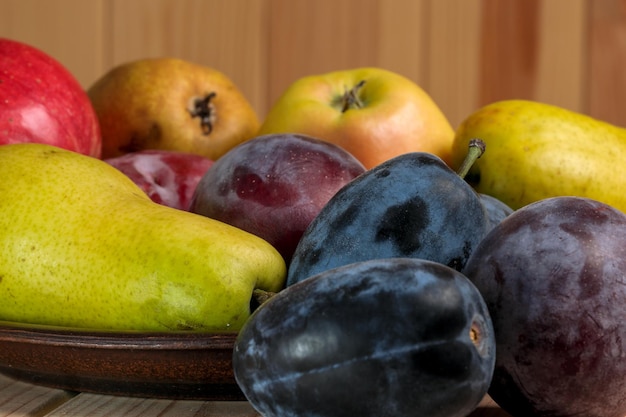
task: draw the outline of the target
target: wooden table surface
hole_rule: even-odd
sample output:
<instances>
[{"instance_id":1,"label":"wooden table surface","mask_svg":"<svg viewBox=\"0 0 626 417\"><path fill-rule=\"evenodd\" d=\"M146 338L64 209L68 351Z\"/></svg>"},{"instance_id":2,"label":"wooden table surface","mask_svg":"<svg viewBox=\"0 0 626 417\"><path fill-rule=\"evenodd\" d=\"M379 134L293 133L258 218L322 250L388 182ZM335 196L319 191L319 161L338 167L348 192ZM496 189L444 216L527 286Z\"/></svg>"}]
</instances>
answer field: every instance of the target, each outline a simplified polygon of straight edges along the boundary
<instances>
[{"instance_id":1,"label":"wooden table surface","mask_svg":"<svg viewBox=\"0 0 626 417\"><path fill-rule=\"evenodd\" d=\"M240 401L234 402L210 401L182 401L140 398L120 397L87 393L78 393L49 388L19 381L0 375L0 417L97 417L211 417L260 417L248 403ZM487 396L481 403L478 409L471 413L470 417L511 417L500 409Z\"/></svg>"}]
</instances>

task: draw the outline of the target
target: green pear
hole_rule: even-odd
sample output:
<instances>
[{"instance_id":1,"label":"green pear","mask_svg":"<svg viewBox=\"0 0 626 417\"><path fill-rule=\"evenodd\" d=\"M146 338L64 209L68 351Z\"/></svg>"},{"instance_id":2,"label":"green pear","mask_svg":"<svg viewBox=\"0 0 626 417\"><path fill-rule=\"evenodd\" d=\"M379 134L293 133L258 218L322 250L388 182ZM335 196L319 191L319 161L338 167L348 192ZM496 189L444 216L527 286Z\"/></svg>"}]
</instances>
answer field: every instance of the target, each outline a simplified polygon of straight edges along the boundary
<instances>
[{"instance_id":1,"label":"green pear","mask_svg":"<svg viewBox=\"0 0 626 417\"><path fill-rule=\"evenodd\" d=\"M469 170L466 179L478 192L493 196L515 209L545 198L556 196L577 196L590 198L606 203L626 213L626 170L622 169L626 157L626 129L591 117L556 106L533 101L519 100L505 100L490 104L479 109L464 120L457 130L453 147L453 168L458 168L466 154L469 141L473 138L481 138L486 145L485 153Z\"/></svg>"},{"instance_id":2,"label":"green pear","mask_svg":"<svg viewBox=\"0 0 626 417\"><path fill-rule=\"evenodd\" d=\"M250 315L251 299L254 289L276 292L284 286L286 266L280 254L267 242L238 228L198 215L154 203L124 174L101 160L43 144L15 144L0 147L0 293L0 320L99 329L165 331L191 330L208 332L238 330Z\"/></svg>"}]
</instances>

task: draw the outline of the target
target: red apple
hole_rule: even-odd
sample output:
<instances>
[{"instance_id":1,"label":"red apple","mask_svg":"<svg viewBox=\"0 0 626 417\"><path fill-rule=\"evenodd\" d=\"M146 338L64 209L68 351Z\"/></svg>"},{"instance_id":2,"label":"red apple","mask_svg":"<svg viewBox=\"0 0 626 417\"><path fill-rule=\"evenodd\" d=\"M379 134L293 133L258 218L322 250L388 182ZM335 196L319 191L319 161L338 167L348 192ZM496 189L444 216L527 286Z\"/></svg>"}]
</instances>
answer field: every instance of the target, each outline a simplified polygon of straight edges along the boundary
<instances>
[{"instance_id":1,"label":"red apple","mask_svg":"<svg viewBox=\"0 0 626 417\"><path fill-rule=\"evenodd\" d=\"M144 150L129 153L118 157L105 159L106 162L123 172L149 196L154 202L177 209L188 210L192 196L197 185L202 177L213 163L213 161L200 155L166 150Z\"/></svg>"},{"instance_id":2,"label":"red apple","mask_svg":"<svg viewBox=\"0 0 626 417\"><path fill-rule=\"evenodd\" d=\"M365 167L353 155L336 145L309 136L293 134L271 134L257 137L237 146L216 161L197 186L189 210L233 225L263 238L275 247L288 263L306 228L332 196L347 183L365 171Z\"/></svg>"},{"instance_id":3,"label":"red apple","mask_svg":"<svg viewBox=\"0 0 626 417\"><path fill-rule=\"evenodd\" d=\"M47 54L29 45L0 37L0 145L25 142L45 143L94 157L101 157L101 135L97 117L86 93L77 80L64 66Z\"/></svg>"}]
</instances>

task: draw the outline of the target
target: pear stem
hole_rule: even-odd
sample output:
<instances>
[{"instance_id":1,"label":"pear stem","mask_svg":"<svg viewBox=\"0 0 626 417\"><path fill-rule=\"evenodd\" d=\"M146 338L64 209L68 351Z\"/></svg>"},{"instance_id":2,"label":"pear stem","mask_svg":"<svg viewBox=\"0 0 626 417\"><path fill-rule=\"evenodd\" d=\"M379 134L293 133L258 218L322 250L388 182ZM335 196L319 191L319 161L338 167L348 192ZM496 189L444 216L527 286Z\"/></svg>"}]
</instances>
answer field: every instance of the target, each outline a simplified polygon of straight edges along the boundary
<instances>
[{"instance_id":1,"label":"pear stem","mask_svg":"<svg viewBox=\"0 0 626 417\"><path fill-rule=\"evenodd\" d=\"M469 141L468 152L462 164L458 170L457 173L460 177L464 179L467 174L474 163L482 156L486 149L486 144L480 138L474 138Z\"/></svg>"},{"instance_id":2,"label":"pear stem","mask_svg":"<svg viewBox=\"0 0 626 417\"><path fill-rule=\"evenodd\" d=\"M187 109L191 117L194 118L198 117L200 120L200 126L203 134L207 135L211 134L214 125L216 121L216 114L215 107L211 100L215 98L216 94L215 92L211 92L202 97L193 97L190 102Z\"/></svg>"},{"instance_id":3,"label":"pear stem","mask_svg":"<svg viewBox=\"0 0 626 417\"><path fill-rule=\"evenodd\" d=\"M252 299L255 305L254 309L261 305L267 301L275 295L277 294L274 292L267 291L260 289L256 288L258 289L254 289L252 295Z\"/></svg>"}]
</instances>

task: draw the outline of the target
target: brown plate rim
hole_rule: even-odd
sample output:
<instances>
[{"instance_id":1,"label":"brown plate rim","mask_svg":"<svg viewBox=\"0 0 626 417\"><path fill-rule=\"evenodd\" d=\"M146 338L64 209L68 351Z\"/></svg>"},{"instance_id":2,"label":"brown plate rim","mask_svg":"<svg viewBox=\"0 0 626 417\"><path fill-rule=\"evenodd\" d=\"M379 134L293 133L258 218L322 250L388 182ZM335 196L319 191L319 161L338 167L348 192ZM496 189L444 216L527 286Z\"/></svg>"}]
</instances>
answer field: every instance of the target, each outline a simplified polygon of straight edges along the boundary
<instances>
[{"instance_id":1,"label":"brown plate rim","mask_svg":"<svg viewBox=\"0 0 626 417\"><path fill-rule=\"evenodd\" d=\"M243 396L236 383L232 370L232 353L237 333L175 332L123 331L75 328L0 321L0 373L25 382L72 391L140 397L178 399L217 400L242 400ZM90 368L82 362L90 363Z\"/></svg>"},{"instance_id":2,"label":"brown plate rim","mask_svg":"<svg viewBox=\"0 0 626 417\"><path fill-rule=\"evenodd\" d=\"M147 349L166 349L171 348L184 349L213 348L218 349L232 347L237 336L237 332L207 332L177 331L167 332L135 331L129 330L123 331L100 329L78 328L4 321L0 320L0 341L54 344L81 347L96 347L101 348L121 346L126 348L131 344L139 348L143 347Z\"/></svg>"}]
</instances>

